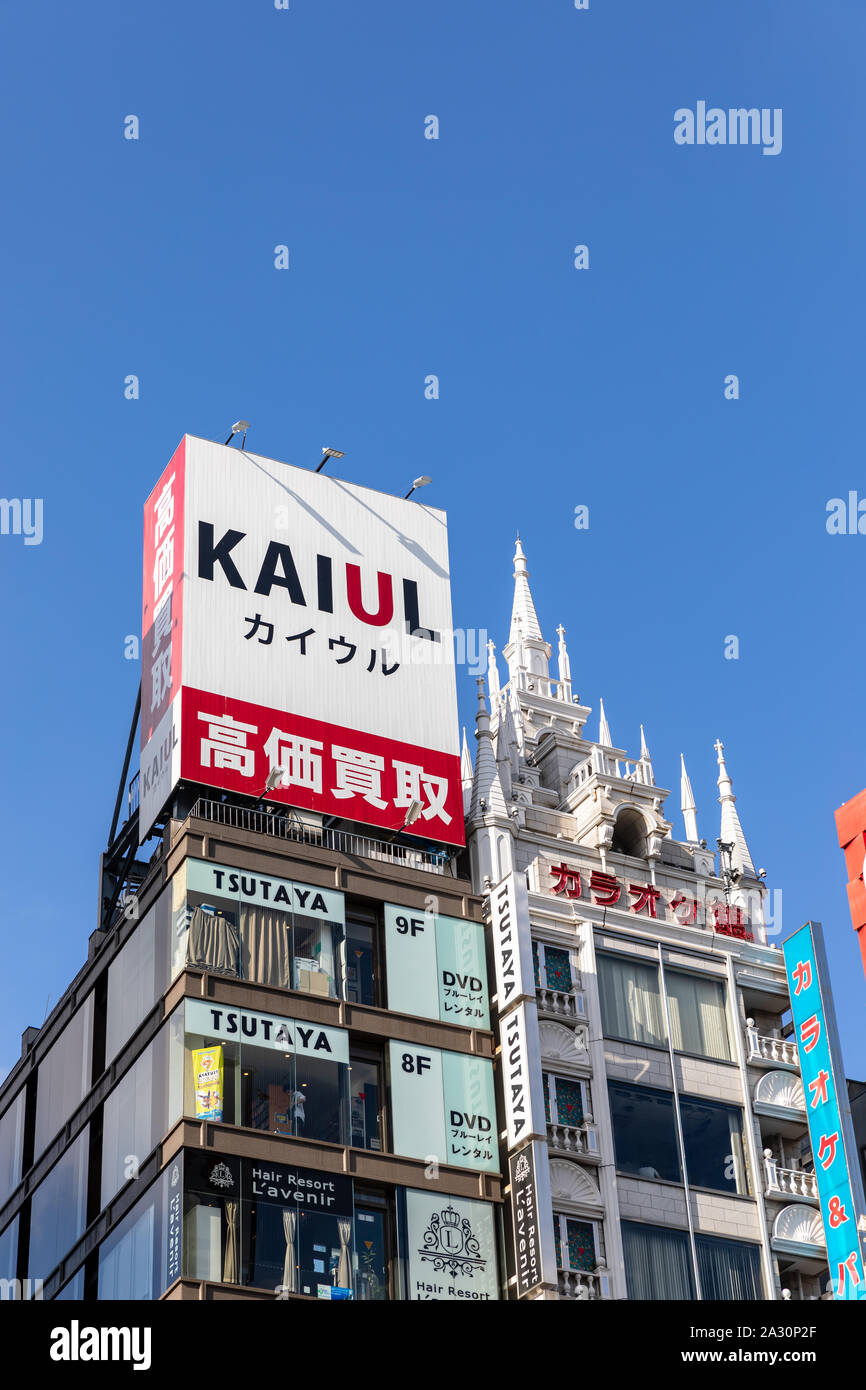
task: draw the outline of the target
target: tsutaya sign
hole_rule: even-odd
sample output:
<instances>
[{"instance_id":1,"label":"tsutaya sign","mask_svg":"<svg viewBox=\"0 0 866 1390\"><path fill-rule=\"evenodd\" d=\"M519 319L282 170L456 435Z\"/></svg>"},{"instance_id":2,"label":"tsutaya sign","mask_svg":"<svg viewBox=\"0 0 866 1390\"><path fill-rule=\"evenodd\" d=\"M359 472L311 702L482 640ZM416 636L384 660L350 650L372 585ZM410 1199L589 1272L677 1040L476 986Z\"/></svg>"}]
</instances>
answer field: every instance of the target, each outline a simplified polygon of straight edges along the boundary
<instances>
[{"instance_id":1,"label":"tsutaya sign","mask_svg":"<svg viewBox=\"0 0 866 1390\"><path fill-rule=\"evenodd\" d=\"M260 798L271 769L283 768L283 779L268 799L393 830L400 828L413 801L422 805L417 832L436 841L464 843L446 525L442 511L186 435L145 506L140 812L141 834L146 836L180 778Z\"/></svg>"},{"instance_id":2,"label":"tsutaya sign","mask_svg":"<svg viewBox=\"0 0 866 1390\"><path fill-rule=\"evenodd\" d=\"M808 922L784 942L783 949L797 1045L829 1265L835 1298L844 1300L866 1298L862 1244L859 1230L864 1214L864 1199L845 1083L845 1076L829 988L829 977L820 924Z\"/></svg>"}]
</instances>

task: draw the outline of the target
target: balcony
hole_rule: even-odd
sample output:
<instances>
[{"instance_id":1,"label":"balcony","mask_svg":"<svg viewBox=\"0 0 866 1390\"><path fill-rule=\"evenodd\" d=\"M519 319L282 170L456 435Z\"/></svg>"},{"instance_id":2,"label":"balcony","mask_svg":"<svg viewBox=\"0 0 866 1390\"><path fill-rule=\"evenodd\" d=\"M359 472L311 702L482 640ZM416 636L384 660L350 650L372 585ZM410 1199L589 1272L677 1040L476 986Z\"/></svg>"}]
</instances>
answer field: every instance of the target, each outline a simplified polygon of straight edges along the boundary
<instances>
[{"instance_id":1,"label":"balcony","mask_svg":"<svg viewBox=\"0 0 866 1390\"><path fill-rule=\"evenodd\" d=\"M558 1272L558 1290L560 1299L569 1301L602 1300L609 1296L607 1271L600 1265L596 1272L564 1270L560 1268Z\"/></svg>"},{"instance_id":2,"label":"balcony","mask_svg":"<svg viewBox=\"0 0 866 1390\"><path fill-rule=\"evenodd\" d=\"M771 1149L763 1149L765 1179L765 1195L770 1198L785 1199L793 1197L802 1201L818 1203L819 1199L816 1176L811 1172L778 1167Z\"/></svg>"},{"instance_id":3,"label":"balcony","mask_svg":"<svg viewBox=\"0 0 866 1390\"><path fill-rule=\"evenodd\" d=\"M358 856L386 863L393 866L454 876L449 851L426 851L388 840L381 840L304 822L292 810L283 808L261 811L226 803L200 798L190 811L188 819L199 818L218 824L330 850L350 856Z\"/></svg>"},{"instance_id":4,"label":"balcony","mask_svg":"<svg viewBox=\"0 0 866 1390\"><path fill-rule=\"evenodd\" d=\"M547 1126L548 1146L551 1154L558 1154L596 1162L600 1162L597 1136L594 1124L588 1118L580 1127L548 1121Z\"/></svg>"},{"instance_id":5,"label":"balcony","mask_svg":"<svg viewBox=\"0 0 866 1390\"><path fill-rule=\"evenodd\" d=\"M582 991L582 981L579 973L572 983L571 990L565 991L540 986L535 989L539 1018L550 1018L571 1023L587 1019L585 996Z\"/></svg>"},{"instance_id":6,"label":"balcony","mask_svg":"<svg viewBox=\"0 0 866 1390\"><path fill-rule=\"evenodd\" d=\"M753 1065L765 1065L789 1068L793 1070L799 1070L798 1052L795 1043L781 1038L759 1034L754 1024L754 1020L750 1018L746 1020L745 1038L746 1042L747 1062Z\"/></svg>"}]
</instances>

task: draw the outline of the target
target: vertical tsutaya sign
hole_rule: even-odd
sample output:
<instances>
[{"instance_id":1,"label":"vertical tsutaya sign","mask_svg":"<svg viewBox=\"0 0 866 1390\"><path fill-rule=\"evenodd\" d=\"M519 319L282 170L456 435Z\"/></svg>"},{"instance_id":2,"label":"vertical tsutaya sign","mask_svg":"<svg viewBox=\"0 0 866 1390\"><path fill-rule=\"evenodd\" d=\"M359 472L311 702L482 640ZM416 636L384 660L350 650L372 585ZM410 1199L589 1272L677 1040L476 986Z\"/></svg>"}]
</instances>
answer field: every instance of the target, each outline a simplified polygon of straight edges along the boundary
<instances>
[{"instance_id":1,"label":"vertical tsutaya sign","mask_svg":"<svg viewBox=\"0 0 866 1390\"><path fill-rule=\"evenodd\" d=\"M537 1005L534 1001L521 1004L501 1021L501 1053L502 1079L506 1116L507 1146L509 1151L530 1137L546 1137L546 1124L543 1107L541 1062L538 1035Z\"/></svg>"},{"instance_id":2,"label":"vertical tsutaya sign","mask_svg":"<svg viewBox=\"0 0 866 1390\"><path fill-rule=\"evenodd\" d=\"M421 1017L428 1017L468 1027L489 1029L489 1010L483 927L478 923L432 913L419 913L403 907L385 903L385 934L389 1008Z\"/></svg>"},{"instance_id":3,"label":"vertical tsutaya sign","mask_svg":"<svg viewBox=\"0 0 866 1390\"><path fill-rule=\"evenodd\" d=\"M146 836L179 778L259 798L272 768L284 771L271 800L398 831L414 801L422 807L417 832L434 841L464 843L446 520L439 510L186 435L145 506L140 834Z\"/></svg>"},{"instance_id":4,"label":"vertical tsutaya sign","mask_svg":"<svg viewBox=\"0 0 866 1390\"><path fill-rule=\"evenodd\" d=\"M523 998L535 998L534 974L532 960L528 897L524 874L515 872L506 876L490 893L492 937L496 975L498 1012L502 1014L514 1003Z\"/></svg>"},{"instance_id":5,"label":"vertical tsutaya sign","mask_svg":"<svg viewBox=\"0 0 866 1390\"><path fill-rule=\"evenodd\" d=\"M495 1232L493 1204L408 1189L406 1193L409 1299L437 1301L489 1301L498 1299Z\"/></svg>"},{"instance_id":6,"label":"vertical tsutaya sign","mask_svg":"<svg viewBox=\"0 0 866 1390\"><path fill-rule=\"evenodd\" d=\"M829 977L820 924L809 922L782 943L797 1045L829 1265L835 1298L846 1300L866 1297L863 1257L859 1229L864 1213L864 1200L847 1095L844 1070L829 987Z\"/></svg>"},{"instance_id":7,"label":"vertical tsutaya sign","mask_svg":"<svg viewBox=\"0 0 866 1390\"><path fill-rule=\"evenodd\" d=\"M443 1051L392 1040L390 1044L390 1081L392 1120L395 1153L448 1165L499 1172L492 1061L480 1057Z\"/></svg>"},{"instance_id":8,"label":"vertical tsutaya sign","mask_svg":"<svg viewBox=\"0 0 866 1390\"><path fill-rule=\"evenodd\" d=\"M547 1153L534 1141L509 1157L510 1210L515 1256L515 1270L518 1299L545 1284L557 1285L557 1275L550 1221L551 1200L549 1186Z\"/></svg>"},{"instance_id":9,"label":"vertical tsutaya sign","mask_svg":"<svg viewBox=\"0 0 866 1390\"><path fill-rule=\"evenodd\" d=\"M164 1288L168 1288L181 1274L182 1260L182 1236L183 1180L183 1152L172 1163L167 1175L167 1185L165 1189L166 1217L166 1274Z\"/></svg>"}]
</instances>

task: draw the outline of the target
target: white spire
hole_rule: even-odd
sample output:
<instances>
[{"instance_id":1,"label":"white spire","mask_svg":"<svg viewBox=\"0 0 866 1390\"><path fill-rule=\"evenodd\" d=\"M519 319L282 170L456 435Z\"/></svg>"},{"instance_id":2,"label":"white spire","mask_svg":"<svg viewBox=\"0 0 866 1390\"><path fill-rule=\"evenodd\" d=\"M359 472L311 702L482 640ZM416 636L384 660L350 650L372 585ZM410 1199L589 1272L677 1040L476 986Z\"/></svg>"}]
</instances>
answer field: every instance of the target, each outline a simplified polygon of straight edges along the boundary
<instances>
[{"instance_id":1,"label":"white spire","mask_svg":"<svg viewBox=\"0 0 866 1390\"><path fill-rule=\"evenodd\" d=\"M714 745L717 754L719 769L718 783L721 808L721 823L720 838L733 846L731 859L734 867L751 876L756 878L755 870L736 808L731 779L728 773L723 754L724 746L719 738Z\"/></svg>"},{"instance_id":2,"label":"white spire","mask_svg":"<svg viewBox=\"0 0 866 1390\"><path fill-rule=\"evenodd\" d=\"M681 752L681 808L685 826L686 842L692 844L699 844L699 838L696 815L696 806L690 780L687 772L683 754Z\"/></svg>"},{"instance_id":3,"label":"white spire","mask_svg":"<svg viewBox=\"0 0 866 1390\"><path fill-rule=\"evenodd\" d=\"M464 816L467 815L471 798L473 778L473 767L465 726L462 731L461 764L461 776Z\"/></svg>"},{"instance_id":4,"label":"white spire","mask_svg":"<svg viewBox=\"0 0 866 1390\"><path fill-rule=\"evenodd\" d=\"M484 680L479 677L476 682L478 690L478 706L476 714L476 734L477 746L469 820L482 820L486 815L497 814L507 818L507 807L500 779L490 728L490 720L484 693Z\"/></svg>"},{"instance_id":5,"label":"white spire","mask_svg":"<svg viewBox=\"0 0 866 1390\"><path fill-rule=\"evenodd\" d=\"M492 706L500 691L500 683L497 663L495 653L495 646L492 639L487 642L488 656L488 687Z\"/></svg>"},{"instance_id":6,"label":"white spire","mask_svg":"<svg viewBox=\"0 0 866 1390\"><path fill-rule=\"evenodd\" d=\"M640 728L641 743L640 756L640 760L645 766L645 775L648 785L654 785L654 775L652 766L651 757L647 744L643 725L641 723Z\"/></svg>"},{"instance_id":7,"label":"white spire","mask_svg":"<svg viewBox=\"0 0 866 1390\"><path fill-rule=\"evenodd\" d=\"M566 647L564 626L560 624L556 630L559 638L558 655L559 698L571 703L572 693L570 662Z\"/></svg>"},{"instance_id":8,"label":"white spire","mask_svg":"<svg viewBox=\"0 0 866 1390\"><path fill-rule=\"evenodd\" d=\"M514 562L514 576L515 583L510 634L509 641L514 642L516 634L515 628L517 621L521 624L523 637L543 640L529 584L529 577L525 553L518 533L516 543Z\"/></svg>"},{"instance_id":9,"label":"white spire","mask_svg":"<svg viewBox=\"0 0 866 1390\"><path fill-rule=\"evenodd\" d=\"M541 678L541 693L548 693L546 683L549 678L549 662L552 652L550 645L544 641L530 590L526 560L519 534L516 543L513 574L515 583L509 640L503 650L503 655L508 663L510 678L514 678L518 671L525 671L532 676Z\"/></svg>"},{"instance_id":10,"label":"white spire","mask_svg":"<svg viewBox=\"0 0 866 1390\"><path fill-rule=\"evenodd\" d=\"M599 731L598 744L606 746L613 747L613 743L610 728L604 710L603 700L599 699Z\"/></svg>"}]
</instances>

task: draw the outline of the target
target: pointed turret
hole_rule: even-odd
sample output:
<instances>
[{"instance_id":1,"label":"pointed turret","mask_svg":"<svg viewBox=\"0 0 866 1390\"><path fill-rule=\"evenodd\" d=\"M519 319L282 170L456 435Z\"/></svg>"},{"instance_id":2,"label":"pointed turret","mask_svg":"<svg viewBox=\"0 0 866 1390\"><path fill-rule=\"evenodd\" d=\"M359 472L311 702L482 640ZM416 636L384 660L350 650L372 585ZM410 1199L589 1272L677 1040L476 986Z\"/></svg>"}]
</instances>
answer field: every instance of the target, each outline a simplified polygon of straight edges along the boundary
<instances>
[{"instance_id":1,"label":"pointed turret","mask_svg":"<svg viewBox=\"0 0 866 1390\"><path fill-rule=\"evenodd\" d=\"M507 806L499 775L490 727L490 719L484 693L484 680L479 677L476 682L478 690L478 706L476 714L476 733L477 747L469 815L470 821L480 820L486 815L497 814L507 818Z\"/></svg>"},{"instance_id":2,"label":"pointed turret","mask_svg":"<svg viewBox=\"0 0 866 1390\"><path fill-rule=\"evenodd\" d=\"M599 729L598 744L608 747L613 747L613 743L610 728L606 717L602 698L599 699Z\"/></svg>"},{"instance_id":3,"label":"pointed turret","mask_svg":"<svg viewBox=\"0 0 866 1390\"><path fill-rule=\"evenodd\" d=\"M736 808L731 779L728 773L723 754L724 746L718 738L714 746L717 753L719 769L718 783L721 808L721 822L720 837L722 841L732 845L731 861L733 866L751 877L756 877L755 870Z\"/></svg>"},{"instance_id":4,"label":"pointed turret","mask_svg":"<svg viewBox=\"0 0 866 1390\"><path fill-rule=\"evenodd\" d=\"M654 785L654 774L652 766L651 756L647 744L643 725L641 723L640 728L641 749L640 747L640 763L643 765L644 779L648 785Z\"/></svg>"},{"instance_id":5,"label":"pointed turret","mask_svg":"<svg viewBox=\"0 0 866 1390\"><path fill-rule=\"evenodd\" d=\"M683 754L681 752L681 807L685 828L686 842L690 844L699 844L699 838L696 815L696 806L690 780L687 772Z\"/></svg>"},{"instance_id":6,"label":"pointed turret","mask_svg":"<svg viewBox=\"0 0 866 1390\"><path fill-rule=\"evenodd\" d=\"M471 797L473 778L473 766L465 726L462 731L461 764L461 779L463 795L463 802L464 816L467 814Z\"/></svg>"},{"instance_id":7,"label":"pointed turret","mask_svg":"<svg viewBox=\"0 0 866 1390\"><path fill-rule=\"evenodd\" d=\"M570 662L566 647L564 626L560 624L557 630L559 640L558 653L559 698L571 704L572 700L572 688Z\"/></svg>"},{"instance_id":8,"label":"pointed turret","mask_svg":"<svg viewBox=\"0 0 866 1390\"><path fill-rule=\"evenodd\" d=\"M498 668L495 653L495 646L492 639L487 642L488 658L488 688L492 707L500 692L500 682Z\"/></svg>"},{"instance_id":9,"label":"pointed turret","mask_svg":"<svg viewBox=\"0 0 866 1390\"><path fill-rule=\"evenodd\" d=\"M515 550L513 575L515 584L509 640L502 652L508 663L510 676L514 677L517 671L523 669L546 680L549 676L549 662L552 652L550 645L543 639L529 584L529 577L525 553L518 533Z\"/></svg>"}]
</instances>

